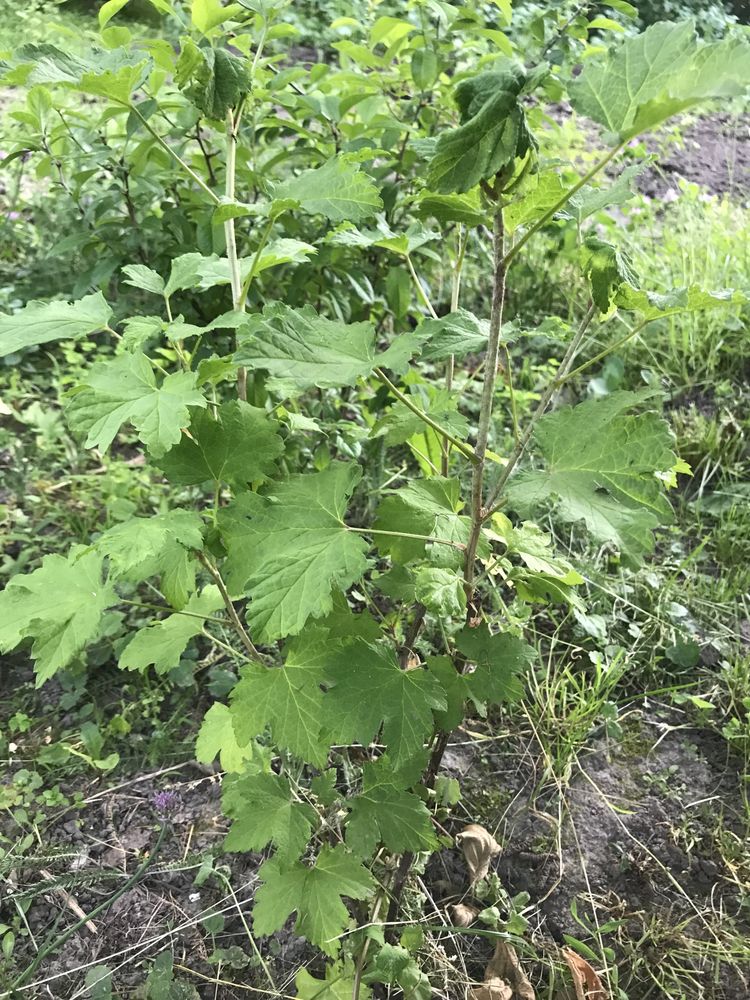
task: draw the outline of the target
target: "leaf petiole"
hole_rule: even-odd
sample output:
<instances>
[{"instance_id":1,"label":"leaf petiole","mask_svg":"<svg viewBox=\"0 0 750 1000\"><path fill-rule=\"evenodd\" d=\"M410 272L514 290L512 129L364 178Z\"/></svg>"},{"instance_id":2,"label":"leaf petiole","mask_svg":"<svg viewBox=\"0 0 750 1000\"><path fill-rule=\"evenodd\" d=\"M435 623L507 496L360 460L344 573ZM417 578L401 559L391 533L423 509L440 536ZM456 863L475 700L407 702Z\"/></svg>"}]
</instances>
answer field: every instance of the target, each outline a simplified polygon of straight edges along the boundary
<instances>
[{"instance_id":1,"label":"leaf petiole","mask_svg":"<svg viewBox=\"0 0 750 1000\"><path fill-rule=\"evenodd\" d=\"M390 536L404 538L409 538L452 547L462 552L466 550L466 544L427 535L412 533L391 531L379 529L365 528L361 528L345 525L346 530L360 534Z\"/></svg>"},{"instance_id":2,"label":"leaf petiole","mask_svg":"<svg viewBox=\"0 0 750 1000\"><path fill-rule=\"evenodd\" d=\"M452 444L470 461L474 464L478 464L478 457L470 446L453 435L434 420L419 407L388 378L380 368L374 368L374 374L403 404L436 432Z\"/></svg>"}]
</instances>

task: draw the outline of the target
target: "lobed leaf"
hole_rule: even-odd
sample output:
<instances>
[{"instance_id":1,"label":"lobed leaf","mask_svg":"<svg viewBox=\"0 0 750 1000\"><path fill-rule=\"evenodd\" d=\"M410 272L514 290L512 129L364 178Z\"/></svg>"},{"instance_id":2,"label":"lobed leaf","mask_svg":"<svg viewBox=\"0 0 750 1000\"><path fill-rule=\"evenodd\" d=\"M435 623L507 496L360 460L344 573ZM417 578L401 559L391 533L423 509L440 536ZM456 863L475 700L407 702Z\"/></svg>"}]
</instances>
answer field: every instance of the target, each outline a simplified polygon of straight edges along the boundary
<instances>
[{"instance_id":1,"label":"lobed leaf","mask_svg":"<svg viewBox=\"0 0 750 1000\"><path fill-rule=\"evenodd\" d=\"M298 633L310 617L319 618L333 610L332 591L345 589L362 575L366 567L366 544L360 536L348 530L343 520L348 499L362 476L359 466L335 462L322 473L295 475L284 481L267 486L261 494L243 494L220 514L219 524L228 553L227 570L230 589L251 597L248 618L251 628L262 642Z\"/></svg>"},{"instance_id":2,"label":"lobed leaf","mask_svg":"<svg viewBox=\"0 0 750 1000\"><path fill-rule=\"evenodd\" d=\"M103 556L96 552L73 549L67 556L47 555L38 569L27 575L13 577L0 595L0 649L5 651L15 648L24 638L33 637L31 656L35 660L36 682L39 687L60 669L69 665L97 635L104 611L118 601L111 583L103 579Z\"/></svg>"},{"instance_id":3,"label":"lobed leaf","mask_svg":"<svg viewBox=\"0 0 750 1000\"><path fill-rule=\"evenodd\" d=\"M76 339L106 328L112 312L101 292L96 292L75 302L55 301L45 303L31 302L13 315L0 315L0 358L15 353L22 349L61 339Z\"/></svg>"},{"instance_id":4,"label":"lobed leaf","mask_svg":"<svg viewBox=\"0 0 750 1000\"><path fill-rule=\"evenodd\" d=\"M349 915L341 897L360 900L369 898L376 888L372 877L356 858L347 852L342 844L332 848L324 845L312 868L298 862L288 865L275 858L265 863L261 868L259 874L263 884L257 892L253 916L254 929L261 937L273 934L281 928L292 913L297 912L295 930L331 957L335 956L340 946L337 937L347 925Z\"/></svg>"},{"instance_id":5,"label":"lobed leaf","mask_svg":"<svg viewBox=\"0 0 750 1000\"><path fill-rule=\"evenodd\" d=\"M151 454L158 459L180 441L182 428L190 424L190 407L206 407L206 399L196 387L196 375L191 372L180 372L167 375L158 385L150 362L142 352L122 354L109 361L94 365L80 388L72 393L66 407L66 416L73 431L86 435L86 446L106 451L114 439L123 423L131 422Z\"/></svg>"},{"instance_id":6,"label":"lobed leaf","mask_svg":"<svg viewBox=\"0 0 750 1000\"><path fill-rule=\"evenodd\" d=\"M566 522L583 521L595 541L614 543L631 562L639 562L643 554L653 549L653 532L658 525L672 521L672 512L656 474L670 471L675 464L672 438L667 424L657 412L627 413L654 396L654 390L648 389L640 392L617 392L601 400L591 399L572 407L566 407L542 418L536 428L535 439L546 462L546 471L524 471L510 481L507 492L510 503L523 516L532 515L544 501L554 500L558 515Z\"/></svg>"}]
</instances>

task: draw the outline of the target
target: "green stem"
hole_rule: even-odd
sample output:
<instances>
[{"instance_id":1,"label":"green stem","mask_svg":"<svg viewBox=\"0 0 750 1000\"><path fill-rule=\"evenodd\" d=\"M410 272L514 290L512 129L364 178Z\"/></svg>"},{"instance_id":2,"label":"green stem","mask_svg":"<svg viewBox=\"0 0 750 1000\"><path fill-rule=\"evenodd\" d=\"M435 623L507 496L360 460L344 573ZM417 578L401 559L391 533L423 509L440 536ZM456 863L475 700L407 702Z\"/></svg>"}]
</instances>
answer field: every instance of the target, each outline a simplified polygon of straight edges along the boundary
<instances>
[{"instance_id":1,"label":"green stem","mask_svg":"<svg viewBox=\"0 0 750 1000\"><path fill-rule=\"evenodd\" d=\"M594 364L606 357L626 343L644 329L649 323L655 321L653 319L643 321L608 347L600 352L592 358L563 376L558 375L555 381L556 388L578 375Z\"/></svg>"},{"instance_id":2,"label":"green stem","mask_svg":"<svg viewBox=\"0 0 750 1000\"><path fill-rule=\"evenodd\" d=\"M498 500L512 472L525 451L537 423L545 412L553 397L564 380L593 317L596 307L592 304L586 314L575 336L569 345L559 368L557 378L549 382L526 429L509 457L508 461L491 493L483 519L487 520L499 507Z\"/></svg>"},{"instance_id":3,"label":"green stem","mask_svg":"<svg viewBox=\"0 0 750 1000\"><path fill-rule=\"evenodd\" d=\"M275 219L271 217L261 237L261 240L253 258L250 270L241 288L239 299L239 307L241 311L244 311L249 290L257 272L260 257L266 246L274 225Z\"/></svg>"},{"instance_id":4,"label":"green stem","mask_svg":"<svg viewBox=\"0 0 750 1000\"><path fill-rule=\"evenodd\" d=\"M199 559L214 580L218 588L233 626L251 659L263 664L262 656L255 646L240 620L219 570L204 553L199 553Z\"/></svg>"},{"instance_id":5,"label":"green stem","mask_svg":"<svg viewBox=\"0 0 750 1000\"><path fill-rule=\"evenodd\" d=\"M120 602L127 605L157 611L167 612L171 614L197 618L204 621L208 620L227 625L232 624L229 620L221 618L217 618L212 615L204 615L175 609L171 607L120 598Z\"/></svg>"},{"instance_id":6,"label":"green stem","mask_svg":"<svg viewBox=\"0 0 750 1000\"><path fill-rule=\"evenodd\" d=\"M440 544L452 547L460 551L466 551L466 545L454 541L421 534L383 530L379 529L365 528L361 528L345 525L347 530L356 533L370 535L379 535L420 540L436 544Z\"/></svg>"},{"instance_id":7,"label":"green stem","mask_svg":"<svg viewBox=\"0 0 750 1000\"><path fill-rule=\"evenodd\" d=\"M414 267L413 263L409 254L406 254L406 259L409 271L420 297L433 319L438 319L438 315L425 291Z\"/></svg>"},{"instance_id":8,"label":"green stem","mask_svg":"<svg viewBox=\"0 0 750 1000\"><path fill-rule=\"evenodd\" d=\"M503 262L506 269L518 253L533 235L546 225L549 220L568 202L570 198L595 177L614 157L622 148L625 143L621 142L599 161L548 210L537 220L511 248L505 255Z\"/></svg>"},{"instance_id":9,"label":"green stem","mask_svg":"<svg viewBox=\"0 0 750 1000\"><path fill-rule=\"evenodd\" d=\"M475 451L477 459L473 472L471 492L471 512L472 524L466 553L465 570L467 605L467 616L474 617L473 601L475 562L484 516L483 495L486 453L489 437L497 376L503 313L505 300L506 268L504 253L504 227L502 207L495 212L493 228L493 285L488 344Z\"/></svg>"},{"instance_id":10,"label":"green stem","mask_svg":"<svg viewBox=\"0 0 750 1000\"><path fill-rule=\"evenodd\" d=\"M130 104L126 104L129 109L140 121L146 129L166 152L170 155L201 189L216 205L220 204L221 200L202 179L182 158L152 127L147 120L141 113L136 105Z\"/></svg>"},{"instance_id":11,"label":"green stem","mask_svg":"<svg viewBox=\"0 0 750 1000\"><path fill-rule=\"evenodd\" d=\"M373 373L403 404L436 432L452 444L468 459L475 464L478 460L473 450L469 445L457 438L435 421L391 382L381 369L376 368Z\"/></svg>"}]
</instances>

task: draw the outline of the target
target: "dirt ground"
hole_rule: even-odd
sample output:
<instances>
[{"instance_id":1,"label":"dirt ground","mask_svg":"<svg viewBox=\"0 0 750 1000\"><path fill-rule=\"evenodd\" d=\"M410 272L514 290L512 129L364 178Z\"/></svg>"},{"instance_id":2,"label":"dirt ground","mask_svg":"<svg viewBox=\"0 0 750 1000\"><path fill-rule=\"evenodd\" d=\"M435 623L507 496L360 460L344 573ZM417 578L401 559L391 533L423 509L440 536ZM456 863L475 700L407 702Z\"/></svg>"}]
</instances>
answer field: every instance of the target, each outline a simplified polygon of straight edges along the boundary
<instances>
[{"instance_id":1,"label":"dirt ground","mask_svg":"<svg viewBox=\"0 0 750 1000\"><path fill-rule=\"evenodd\" d=\"M680 146L670 143L658 166L643 175L640 186L643 193L655 198L663 198L670 189L676 189L679 176L690 182L701 184L710 194L725 195L744 201L750 194L750 114L734 116L719 111L699 119L685 128Z\"/></svg>"}]
</instances>

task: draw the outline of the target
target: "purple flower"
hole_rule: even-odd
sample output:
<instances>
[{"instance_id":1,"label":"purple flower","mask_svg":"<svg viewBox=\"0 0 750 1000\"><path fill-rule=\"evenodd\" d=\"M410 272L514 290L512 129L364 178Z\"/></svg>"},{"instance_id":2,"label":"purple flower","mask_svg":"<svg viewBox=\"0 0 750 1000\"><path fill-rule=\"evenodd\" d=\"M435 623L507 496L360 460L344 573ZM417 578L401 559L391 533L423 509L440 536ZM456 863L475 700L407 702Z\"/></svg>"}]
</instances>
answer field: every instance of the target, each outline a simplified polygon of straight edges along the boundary
<instances>
[{"instance_id":1,"label":"purple flower","mask_svg":"<svg viewBox=\"0 0 750 1000\"><path fill-rule=\"evenodd\" d=\"M156 813L161 819L166 819L175 813L180 804L180 798L177 793L170 791L160 791L153 796L152 803Z\"/></svg>"},{"instance_id":2,"label":"purple flower","mask_svg":"<svg viewBox=\"0 0 750 1000\"><path fill-rule=\"evenodd\" d=\"M16 221L21 218L21 213L17 211L7 211L6 214L6 218L11 221Z\"/></svg>"}]
</instances>

